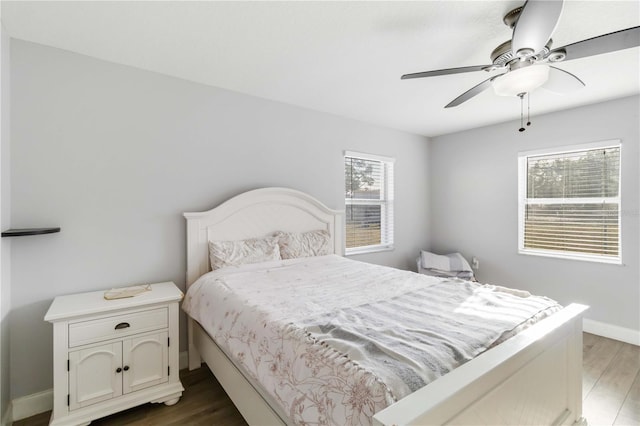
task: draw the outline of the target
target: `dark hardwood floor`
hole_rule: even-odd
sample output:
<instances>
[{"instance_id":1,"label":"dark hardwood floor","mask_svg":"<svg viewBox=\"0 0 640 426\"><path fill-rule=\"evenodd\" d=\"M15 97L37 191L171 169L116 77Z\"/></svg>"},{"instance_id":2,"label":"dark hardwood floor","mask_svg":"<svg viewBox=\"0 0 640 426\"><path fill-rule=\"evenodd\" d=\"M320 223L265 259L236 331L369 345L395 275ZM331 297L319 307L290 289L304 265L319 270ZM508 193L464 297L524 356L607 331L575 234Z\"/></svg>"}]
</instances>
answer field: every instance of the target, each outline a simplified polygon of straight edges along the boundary
<instances>
[{"instance_id":1,"label":"dark hardwood floor","mask_svg":"<svg viewBox=\"0 0 640 426\"><path fill-rule=\"evenodd\" d=\"M625 426L640 425L640 347L585 333L583 349L583 413L590 426ZM185 391L179 403L170 407L159 404L147 404L92 422L92 425L109 426L131 425L140 426L167 425L247 425L208 369L204 367L190 372L186 370L180 372ZM14 422L13 426L41 426L48 425L50 411L20 421Z\"/></svg>"}]
</instances>

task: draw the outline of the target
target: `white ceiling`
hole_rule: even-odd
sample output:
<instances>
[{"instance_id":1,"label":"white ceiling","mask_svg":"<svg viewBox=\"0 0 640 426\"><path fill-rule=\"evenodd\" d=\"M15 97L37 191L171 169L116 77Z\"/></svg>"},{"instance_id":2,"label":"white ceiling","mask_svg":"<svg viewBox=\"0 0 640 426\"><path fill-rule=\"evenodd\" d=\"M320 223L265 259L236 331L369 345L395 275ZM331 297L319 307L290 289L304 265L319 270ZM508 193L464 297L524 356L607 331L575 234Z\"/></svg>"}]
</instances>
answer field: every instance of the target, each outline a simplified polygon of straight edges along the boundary
<instances>
[{"instance_id":1,"label":"white ceiling","mask_svg":"<svg viewBox=\"0 0 640 426\"><path fill-rule=\"evenodd\" d=\"M490 89L458 107L444 110L444 105L489 76L480 72L401 81L401 74L444 68L490 64L489 54L496 46L511 38L511 30L502 23L502 16L524 1L320 2L235 2L137 1L13 2L2 0L2 21L9 36L193 81L422 135L433 136L520 118L519 98L499 97ZM531 110L534 115L640 93L640 47L562 63L559 67L578 75L587 86L574 94L560 95L539 89L531 95ZM618 30L640 25L640 1L567 1L553 39L556 47Z\"/></svg>"}]
</instances>

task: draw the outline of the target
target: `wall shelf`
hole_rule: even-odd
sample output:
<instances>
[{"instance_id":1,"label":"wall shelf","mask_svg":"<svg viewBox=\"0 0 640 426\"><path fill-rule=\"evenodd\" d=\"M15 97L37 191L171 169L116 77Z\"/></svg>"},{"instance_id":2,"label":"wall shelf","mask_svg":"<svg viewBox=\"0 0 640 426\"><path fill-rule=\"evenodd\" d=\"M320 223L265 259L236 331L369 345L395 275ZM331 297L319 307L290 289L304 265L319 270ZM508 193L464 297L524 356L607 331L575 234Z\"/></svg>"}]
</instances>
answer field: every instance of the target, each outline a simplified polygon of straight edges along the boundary
<instances>
[{"instance_id":1,"label":"wall shelf","mask_svg":"<svg viewBox=\"0 0 640 426\"><path fill-rule=\"evenodd\" d=\"M59 227L50 227L48 228L35 228L13 229L9 229L1 233L1 237L9 237L26 236L48 234L60 232L61 228Z\"/></svg>"}]
</instances>

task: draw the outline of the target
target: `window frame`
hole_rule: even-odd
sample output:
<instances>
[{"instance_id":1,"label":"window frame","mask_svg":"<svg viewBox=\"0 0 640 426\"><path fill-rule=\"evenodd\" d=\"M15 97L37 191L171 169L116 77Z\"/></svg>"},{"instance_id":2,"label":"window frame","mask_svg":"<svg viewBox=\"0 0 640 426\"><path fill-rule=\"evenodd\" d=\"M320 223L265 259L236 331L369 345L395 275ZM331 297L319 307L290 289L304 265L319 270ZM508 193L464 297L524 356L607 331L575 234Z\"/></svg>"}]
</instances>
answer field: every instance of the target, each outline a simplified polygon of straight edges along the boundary
<instances>
[{"instance_id":1,"label":"window frame","mask_svg":"<svg viewBox=\"0 0 640 426\"><path fill-rule=\"evenodd\" d=\"M574 260L621 265L622 260L622 144L620 140L616 139L590 143L519 152L518 157L518 250L519 254ZM527 191L528 178L527 161L530 157L549 155L569 154L583 151L595 150L606 148L619 148L620 165L618 172L618 197L606 197L607 201L617 202L618 208L618 253L616 257L612 257L603 255L544 249L534 249L524 247L525 221L526 205L528 204ZM564 204L579 204L597 200L605 201L603 197L576 197L574 198L539 198L537 203Z\"/></svg>"},{"instance_id":2,"label":"window frame","mask_svg":"<svg viewBox=\"0 0 640 426\"><path fill-rule=\"evenodd\" d=\"M343 165L347 158L354 158L364 160L381 162L383 165L381 192L384 196L379 199L348 199L345 193L345 210L351 205L375 205L380 206L381 212L380 211L381 244L362 246L346 248L347 233L346 229L347 223L346 214L344 223L345 228L344 232L345 238L345 256L394 250L394 172L395 158L352 151L344 151L343 156ZM346 173L343 177L346 184Z\"/></svg>"}]
</instances>

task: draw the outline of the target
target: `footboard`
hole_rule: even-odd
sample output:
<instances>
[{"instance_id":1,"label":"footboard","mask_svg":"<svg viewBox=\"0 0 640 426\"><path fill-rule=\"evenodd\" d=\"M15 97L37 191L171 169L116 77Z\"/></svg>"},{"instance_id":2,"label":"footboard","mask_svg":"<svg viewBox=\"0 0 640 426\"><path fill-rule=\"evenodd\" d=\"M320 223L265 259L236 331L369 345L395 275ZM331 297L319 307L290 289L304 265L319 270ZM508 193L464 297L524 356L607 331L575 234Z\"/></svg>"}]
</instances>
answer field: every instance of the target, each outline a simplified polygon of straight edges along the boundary
<instances>
[{"instance_id":1,"label":"footboard","mask_svg":"<svg viewBox=\"0 0 640 426\"><path fill-rule=\"evenodd\" d=\"M440 425L444 424L487 425L509 424L526 425L547 425L570 424L582 420L582 314L589 307L573 304L529 328L498 346L488 351L375 415L374 423L380 425Z\"/></svg>"}]
</instances>

